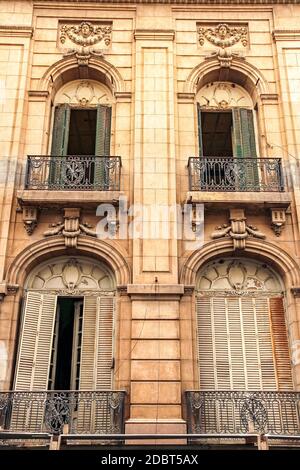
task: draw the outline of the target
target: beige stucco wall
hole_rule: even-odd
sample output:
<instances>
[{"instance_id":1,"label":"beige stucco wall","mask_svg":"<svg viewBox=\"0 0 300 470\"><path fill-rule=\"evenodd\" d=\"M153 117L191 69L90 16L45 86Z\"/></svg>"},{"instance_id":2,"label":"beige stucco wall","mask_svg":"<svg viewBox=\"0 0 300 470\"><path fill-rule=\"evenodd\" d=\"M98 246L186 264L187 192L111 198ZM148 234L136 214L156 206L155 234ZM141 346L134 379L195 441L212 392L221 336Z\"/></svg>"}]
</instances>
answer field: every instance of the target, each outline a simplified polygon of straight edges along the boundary
<instances>
[{"instance_id":1,"label":"beige stucco wall","mask_svg":"<svg viewBox=\"0 0 300 470\"><path fill-rule=\"evenodd\" d=\"M208 5L162 4L69 3L56 1L0 1L0 165L0 283L3 294L7 294L9 268L17 255L31 249L32 244L42 240L49 225L61 220L63 204L45 210L47 199L40 213L37 226L32 235L26 233L15 193L23 188L27 155L49 154L49 138L51 131L51 102L55 95L50 76L56 77L63 56L58 37L58 21L112 21L112 40L103 57L119 78L114 95L114 115L111 154L122 157L122 190L131 204L183 204L188 198L188 157L198 154L196 92L210 80L236 81L247 89L257 109L258 119L258 146L261 157L282 157L288 185L284 195L269 194L266 201L263 194L234 195L202 194L197 193L196 202L206 202L204 243L211 243L211 234L217 226L229 222L229 207L240 206L245 209L248 224L257 226L266 236L266 241L287 253L298 267L299 261L299 175L298 161L300 149L300 5ZM121 250L133 273L127 284L133 284L132 291L118 296L118 337L116 341L116 387L127 390L132 406L129 412L131 430L136 430L140 420L165 420L181 429L182 391L198 386L195 338L195 321L192 290L184 294L179 272L189 256L185 242L172 239L166 240L120 240L109 243L113 257L114 246ZM249 44L241 51L245 60L234 58L230 68L221 67L216 58L205 59L217 48L211 45L200 46L197 35L197 23L211 23L248 24ZM22 286L17 292L11 288L0 306L0 380L2 389L8 389L11 385L16 330ZM300 314L290 290L295 284L297 276L289 277L289 273L282 273L286 278L289 334L291 344L300 338ZM285 228L279 238L271 228L270 205L291 200ZM94 206L82 208L82 219L94 226L98 221ZM295 386L300 387L300 372L295 375ZM172 231L177 220L175 215L169 227ZM270 248L270 263L277 264ZM151 214L143 223L152 222L155 215ZM154 288L155 284L164 285L164 291ZM70 78L82 78L73 73ZM210 69L213 74L205 76Z\"/></svg>"}]
</instances>

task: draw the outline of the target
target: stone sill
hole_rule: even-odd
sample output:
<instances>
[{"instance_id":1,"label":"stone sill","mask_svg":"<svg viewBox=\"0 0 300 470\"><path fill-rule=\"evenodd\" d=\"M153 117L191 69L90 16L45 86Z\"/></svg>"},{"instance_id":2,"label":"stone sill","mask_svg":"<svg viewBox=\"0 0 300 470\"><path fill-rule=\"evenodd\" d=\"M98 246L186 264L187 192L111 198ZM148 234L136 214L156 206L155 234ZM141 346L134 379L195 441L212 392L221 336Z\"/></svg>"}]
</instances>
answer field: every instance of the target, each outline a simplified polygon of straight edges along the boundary
<instances>
[{"instance_id":1,"label":"stone sill","mask_svg":"<svg viewBox=\"0 0 300 470\"><path fill-rule=\"evenodd\" d=\"M78 207L89 206L98 207L96 206L102 203L107 203L118 204L119 199L124 193L120 191L60 191L34 190L19 190L17 193L17 198L20 205L28 205L44 207L51 206L66 206L70 205Z\"/></svg>"},{"instance_id":2,"label":"stone sill","mask_svg":"<svg viewBox=\"0 0 300 470\"><path fill-rule=\"evenodd\" d=\"M288 192L218 192L196 191L189 191L187 194L186 202L201 203L213 205L228 207L228 204L248 204L254 206L263 206L267 208L276 207L283 207L287 208L291 202L291 194Z\"/></svg>"}]
</instances>

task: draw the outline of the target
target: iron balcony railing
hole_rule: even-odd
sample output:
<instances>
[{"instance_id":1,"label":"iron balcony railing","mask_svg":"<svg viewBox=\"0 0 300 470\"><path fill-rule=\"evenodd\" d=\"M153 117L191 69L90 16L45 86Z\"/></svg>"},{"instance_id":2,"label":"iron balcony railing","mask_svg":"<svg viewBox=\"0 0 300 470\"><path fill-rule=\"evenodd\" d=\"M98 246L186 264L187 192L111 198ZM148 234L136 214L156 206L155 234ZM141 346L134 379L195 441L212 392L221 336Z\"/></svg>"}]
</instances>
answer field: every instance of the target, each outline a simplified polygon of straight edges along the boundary
<instances>
[{"instance_id":1,"label":"iron balcony railing","mask_svg":"<svg viewBox=\"0 0 300 470\"><path fill-rule=\"evenodd\" d=\"M189 178L189 191L196 191L233 192L233 191L252 192L268 191L275 192L284 191L284 186L281 159L277 158L242 158L220 157L190 157L188 162Z\"/></svg>"},{"instance_id":2,"label":"iron balcony railing","mask_svg":"<svg viewBox=\"0 0 300 470\"><path fill-rule=\"evenodd\" d=\"M45 432L59 434L66 430L73 434L118 434L124 432L124 413L125 391L37 391L31 392L21 391L0 392L0 430L14 433L19 432L31 432L36 433Z\"/></svg>"},{"instance_id":3,"label":"iron balcony railing","mask_svg":"<svg viewBox=\"0 0 300 470\"><path fill-rule=\"evenodd\" d=\"M253 391L186 391L186 398L188 429L188 434L242 434L253 433L279 435L300 435L300 392Z\"/></svg>"},{"instance_id":4,"label":"iron balcony railing","mask_svg":"<svg viewBox=\"0 0 300 470\"><path fill-rule=\"evenodd\" d=\"M119 156L84 156L68 155L66 156L28 156L27 160L25 188L33 190L69 190L120 191L121 159Z\"/></svg>"}]
</instances>

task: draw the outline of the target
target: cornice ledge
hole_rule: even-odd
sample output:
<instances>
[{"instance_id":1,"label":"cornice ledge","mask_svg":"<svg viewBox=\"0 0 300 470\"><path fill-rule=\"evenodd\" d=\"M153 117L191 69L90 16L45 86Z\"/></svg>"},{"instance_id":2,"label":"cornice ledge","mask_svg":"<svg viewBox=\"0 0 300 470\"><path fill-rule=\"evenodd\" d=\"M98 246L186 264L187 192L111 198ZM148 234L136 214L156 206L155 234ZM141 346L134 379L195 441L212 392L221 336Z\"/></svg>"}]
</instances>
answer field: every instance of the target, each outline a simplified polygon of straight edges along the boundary
<instances>
[{"instance_id":1,"label":"cornice ledge","mask_svg":"<svg viewBox=\"0 0 300 470\"><path fill-rule=\"evenodd\" d=\"M292 40L299 41L300 39L300 29L294 30L274 30L272 33L273 37L275 41L282 41L287 40L291 41Z\"/></svg>"},{"instance_id":2,"label":"cornice ledge","mask_svg":"<svg viewBox=\"0 0 300 470\"><path fill-rule=\"evenodd\" d=\"M193 102L195 98L196 94L195 93L179 92L178 91L177 96L178 100L190 102Z\"/></svg>"},{"instance_id":3,"label":"cornice ledge","mask_svg":"<svg viewBox=\"0 0 300 470\"><path fill-rule=\"evenodd\" d=\"M272 93L264 93L266 94L261 94L260 97L261 101L269 101L278 102L279 97L278 94Z\"/></svg>"},{"instance_id":4,"label":"cornice ledge","mask_svg":"<svg viewBox=\"0 0 300 470\"><path fill-rule=\"evenodd\" d=\"M150 29L148 30L144 29L142 30L137 29L134 33L134 38L137 40L156 40L169 41L173 41L175 37L175 31L173 30L158 30L160 29L154 30Z\"/></svg>"},{"instance_id":5,"label":"cornice ledge","mask_svg":"<svg viewBox=\"0 0 300 470\"><path fill-rule=\"evenodd\" d=\"M126 92L115 92L114 95L117 100L120 101L126 102L130 102L132 97L132 93L130 92L124 91Z\"/></svg>"},{"instance_id":6,"label":"cornice ledge","mask_svg":"<svg viewBox=\"0 0 300 470\"><path fill-rule=\"evenodd\" d=\"M18 25L0 25L0 35L2 36L17 37L27 37L31 38L33 34L33 28L28 26Z\"/></svg>"},{"instance_id":7,"label":"cornice ledge","mask_svg":"<svg viewBox=\"0 0 300 470\"><path fill-rule=\"evenodd\" d=\"M202 5L209 4L213 5L217 4L228 5L226 4L240 5L251 4L255 5L270 4L298 4L298 0L137 0L133 1L129 0L77 0L78 2L82 3L115 4L125 4L123 3L132 4L191 4L195 5L199 4ZM58 0L36 0L33 2L35 7L41 4L47 3L49 4L54 3L58 3ZM63 0L62 3L74 3L75 0Z\"/></svg>"},{"instance_id":8,"label":"cornice ledge","mask_svg":"<svg viewBox=\"0 0 300 470\"><path fill-rule=\"evenodd\" d=\"M28 91L28 95L30 98L34 98L33 101L43 101L48 98L49 94L49 92L48 91L36 90L30 90Z\"/></svg>"},{"instance_id":9,"label":"cornice ledge","mask_svg":"<svg viewBox=\"0 0 300 470\"><path fill-rule=\"evenodd\" d=\"M292 287L291 290L292 295L295 297L299 298L300 296L300 287Z\"/></svg>"},{"instance_id":10,"label":"cornice ledge","mask_svg":"<svg viewBox=\"0 0 300 470\"><path fill-rule=\"evenodd\" d=\"M127 284L127 294L131 296L151 296L156 298L165 297L182 296L184 293L184 284L160 284L156 283L154 284Z\"/></svg>"}]
</instances>

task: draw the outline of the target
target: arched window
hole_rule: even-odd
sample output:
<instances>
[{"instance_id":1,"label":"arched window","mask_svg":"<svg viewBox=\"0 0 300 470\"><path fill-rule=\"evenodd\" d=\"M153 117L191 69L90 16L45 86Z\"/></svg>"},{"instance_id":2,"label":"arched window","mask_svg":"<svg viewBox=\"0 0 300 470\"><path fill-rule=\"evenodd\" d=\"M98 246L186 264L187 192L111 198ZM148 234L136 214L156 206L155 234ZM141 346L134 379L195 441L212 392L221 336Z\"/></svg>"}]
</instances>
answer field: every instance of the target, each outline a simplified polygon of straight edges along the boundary
<instances>
[{"instance_id":1,"label":"arched window","mask_svg":"<svg viewBox=\"0 0 300 470\"><path fill-rule=\"evenodd\" d=\"M220 157L255 158L257 155L255 135L255 127L252 100L246 91L240 86L230 82L215 82L208 84L199 90L197 94L199 141L199 154L208 157Z\"/></svg>"},{"instance_id":2,"label":"arched window","mask_svg":"<svg viewBox=\"0 0 300 470\"><path fill-rule=\"evenodd\" d=\"M199 156L204 159L201 165L202 168L200 186L202 190L244 191L249 190L256 191L260 190L259 179L259 168L257 164L257 144L255 136L257 134L255 130L256 124L252 100L247 91L237 84L229 82L214 82L206 85L199 90L197 96L198 133L199 151Z\"/></svg>"},{"instance_id":3,"label":"arched window","mask_svg":"<svg viewBox=\"0 0 300 470\"><path fill-rule=\"evenodd\" d=\"M76 80L62 87L55 96L52 139L51 148L51 154L56 156L73 155L91 155L108 156L110 152L111 122L112 110L112 97L107 87L101 83L91 80Z\"/></svg>"},{"instance_id":4,"label":"arched window","mask_svg":"<svg viewBox=\"0 0 300 470\"><path fill-rule=\"evenodd\" d=\"M111 141L112 99L109 89L101 83L91 80L75 80L62 87L58 92L55 98L55 105L53 117L53 125L51 147L51 161L49 171L49 185L58 189L62 189L74 186L79 189L85 189L104 190L109 189L109 161Z\"/></svg>"},{"instance_id":5,"label":"arched window","mask_svg":"<svg viewBox=\"0 0 300 470\"><path fill-rule=\"evenodd\" d=\"M200 386L201 390L292 390L293 386L285 319L281 280L274 271L262 263L247 259L226 258L215 260L208 264L198 273L196 288L196 308L198 331L198 351Z\"/></svg>"},{"instance_id":6,"label":"arched window","mask_svg":"<svg viewBox=\"0 0 300 470\"><path fill-rule=\"evenodd\" d=\"M84 258L58 258L40 266L31 273L26 284L26 295L24 302L22 323L16 369L14 390L108 390L112 388L113 328L115 289L114 277L106 266Z\"/></svg>"}]
</instances>

